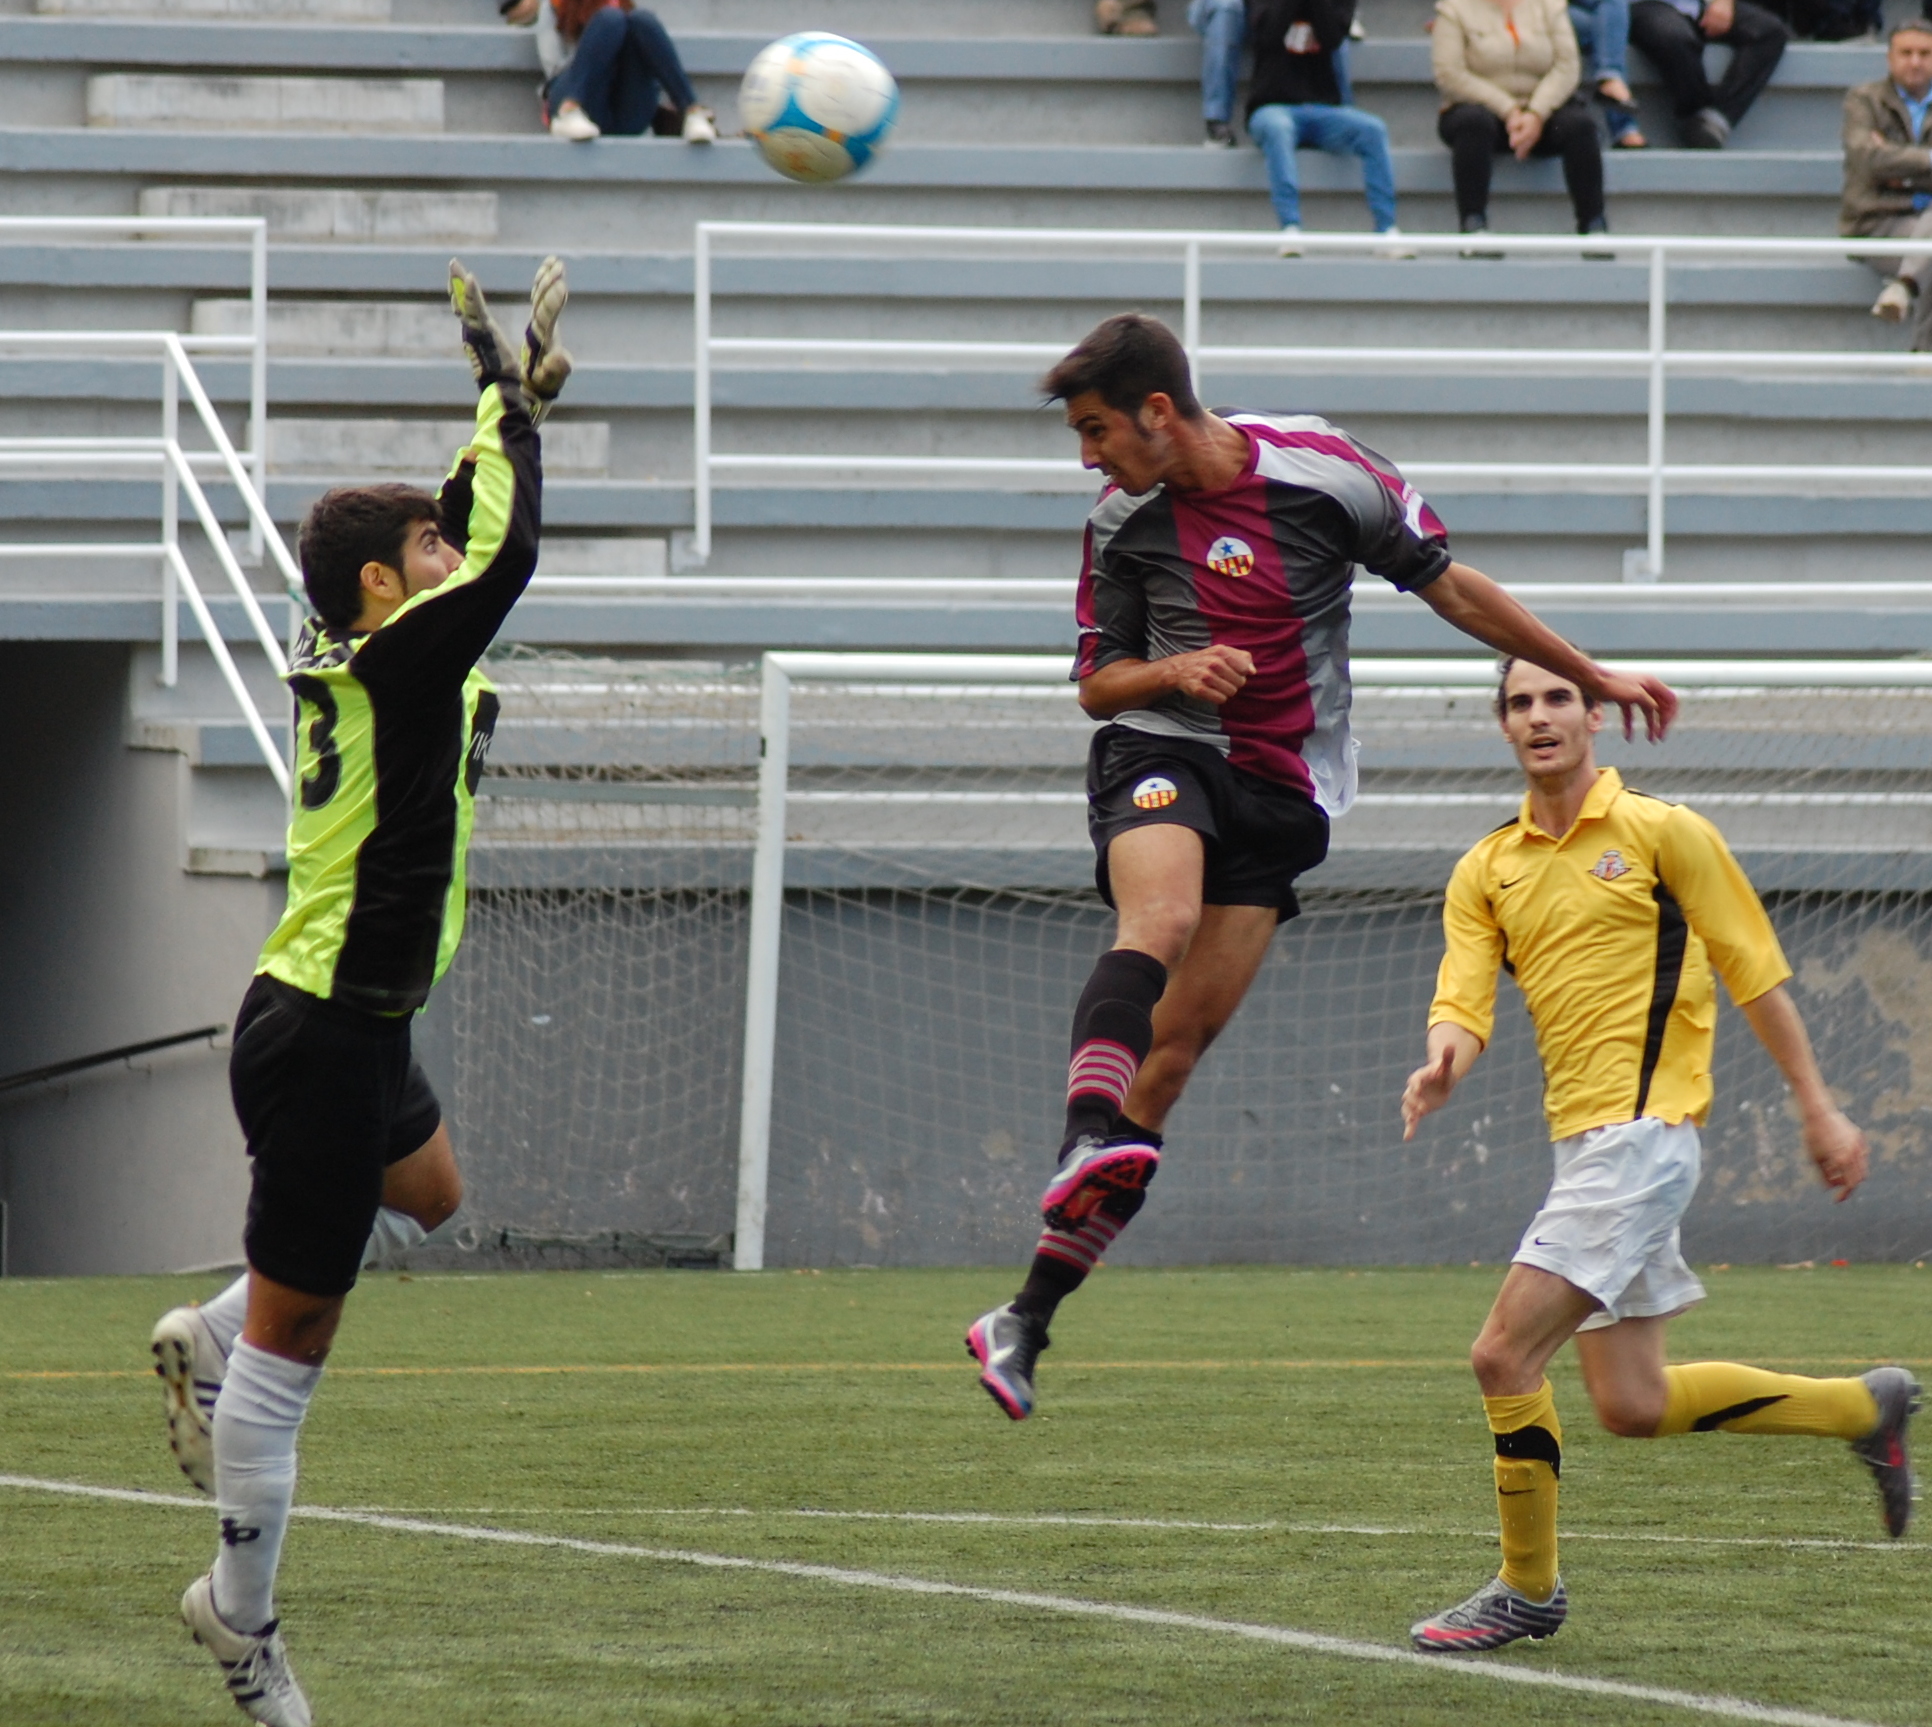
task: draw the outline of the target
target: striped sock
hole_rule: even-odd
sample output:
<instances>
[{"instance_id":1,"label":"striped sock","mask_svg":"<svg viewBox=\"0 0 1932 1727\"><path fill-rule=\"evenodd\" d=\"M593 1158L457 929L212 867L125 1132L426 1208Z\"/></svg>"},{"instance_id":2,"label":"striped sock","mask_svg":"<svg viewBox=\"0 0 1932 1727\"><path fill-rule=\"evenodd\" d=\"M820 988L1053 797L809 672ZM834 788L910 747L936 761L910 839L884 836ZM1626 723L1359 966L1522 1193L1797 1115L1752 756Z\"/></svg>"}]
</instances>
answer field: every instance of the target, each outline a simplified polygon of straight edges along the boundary
<instances>
[{"instance_id":1,"label":"striped sock","mask_svg":"<svg viewBox=\"0 0 1932 1727\"><path fill-rule=\"evenodd\" d=\"M1027 1280L1013 1301L1014 1308L1045 1323L1051 1320L1060 1302L1078 1288L1145 1202L1145 1191L1116 1194L1072 1229L1047 1228L1041 1233ZM1161 1135L1136 1128L1157 1150L1161 1143Z\"/></svg>"},{"instance_id":2,"label":"striped sock","mask_svg":"<svg viewBox=\"0 0 1932 1727\"><path fill-rule=\"evenodd\" d=\"M1156 959L1132 949L1114 949L1101 956L1081 996L1074 1018L1068 1085L1064 1145L1083 1135L1107 1137L1122 1111L1137 1072L1153 1041L1152 1013L1167 985L1167 968Z\"/></svg>"}]
</instances>

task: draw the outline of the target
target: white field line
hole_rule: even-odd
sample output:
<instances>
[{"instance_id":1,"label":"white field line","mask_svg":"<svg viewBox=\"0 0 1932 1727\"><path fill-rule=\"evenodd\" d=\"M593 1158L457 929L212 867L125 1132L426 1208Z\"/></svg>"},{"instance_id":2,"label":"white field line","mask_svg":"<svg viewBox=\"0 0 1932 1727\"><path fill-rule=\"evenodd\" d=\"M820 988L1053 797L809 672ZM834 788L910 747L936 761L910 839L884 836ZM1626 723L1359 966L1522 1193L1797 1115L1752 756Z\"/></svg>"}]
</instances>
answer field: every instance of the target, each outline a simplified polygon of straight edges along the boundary
<instances>
[{"instance_id":1,"label":"white field line","mask_svg":"<svg viewBox=\"0 0 1932 1727\"><path fill-rule=\"evenodd\" d=\"M1623 1698L1704 1715L1790 1727L1876 1727L1856 1720L1756 1703L1751 1700L1547 1671L1474 1656L1430 1656L1406 1649L1280 1627L1139 1606L963 1584L826 1565L722 1555L429 1521L311 1505L294 1510L297 1517L438 1538L631 1558L717 1570L732 1570L904 1594L952 1597L1059 1614L1227 1636L1333 1657L1588 1695ZM211 1511L207 1500L0 1474L0 1486L135 1503Z\"/></svg>"},{"instance_id":2,"label":"white field line","mask_svg":"<svg viewBox=\"0 0 1932 1727\"><path fill-rule=\"evenodd\" d=\"M448 1515L528 1517L704 1519L779 1519L1053 1528L1063 1527L1222 1533L1260 1533L1496 1541L1495 1530L1442 1529L1268 1520L1241 1522L1154 1518L1122 1518L1080 1514L1007 1514L984 1512L914 1512L799 1508L655 1507L524 1508L496 1505L414 1507L378 1505L342 1508L354 1512L395 1516ZM1564 1530L1563 1541L1911 1553L1932 1553L1932 1548L1899 1542L1838 1538L1702 1536L1643 1532L1584 1532Z\"/></svg>"}]
</instances>

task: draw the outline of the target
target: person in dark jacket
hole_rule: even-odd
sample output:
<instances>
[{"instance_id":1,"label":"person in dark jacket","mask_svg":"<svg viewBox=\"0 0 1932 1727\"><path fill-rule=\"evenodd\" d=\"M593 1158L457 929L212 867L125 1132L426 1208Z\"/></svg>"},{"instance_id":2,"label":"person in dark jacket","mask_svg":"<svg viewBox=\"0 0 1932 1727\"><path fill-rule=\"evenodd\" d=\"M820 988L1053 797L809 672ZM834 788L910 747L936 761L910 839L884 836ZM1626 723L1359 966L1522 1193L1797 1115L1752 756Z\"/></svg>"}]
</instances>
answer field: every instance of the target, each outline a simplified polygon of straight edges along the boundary
<instances>
[{"instance_id":1,"label":"person in dark jacket","mask_svg":"<svg viewBox=\"0 0 1932 1727\"><path fill-rule=\"evenodd\" d=\"M1848 90L1843 106L1843 187L1840 234L1856 237L1932 237L1932 74L1932 22L1922 18L1902 22L1890 34L1886 77ZM1886 279L1871 313L1889 322L1914 321L1913 350L1932 348L1932 254L1861 259Z\"/></svg>"},{"instance_id":2,"label":"person in dark jacket","mask_svg":"<svg viewBox=\"0 0 1932 1727\"><path fill-rule=\"evenodd\" d=\"M1294 256L1301 225L1296 151L1303 147L1356 156L1362 160L1365 195L1376 232L1398 237L1395 182L1387 127L1380 118L1349 105L1337 77L1336 56L1346 42L1355 12L1354 0L1247 0L1247 35L1255 57L1247 113L1247 130L1266 158L1273 209L1283 231L1282 255Z\"/></svg>"}]
</instances>

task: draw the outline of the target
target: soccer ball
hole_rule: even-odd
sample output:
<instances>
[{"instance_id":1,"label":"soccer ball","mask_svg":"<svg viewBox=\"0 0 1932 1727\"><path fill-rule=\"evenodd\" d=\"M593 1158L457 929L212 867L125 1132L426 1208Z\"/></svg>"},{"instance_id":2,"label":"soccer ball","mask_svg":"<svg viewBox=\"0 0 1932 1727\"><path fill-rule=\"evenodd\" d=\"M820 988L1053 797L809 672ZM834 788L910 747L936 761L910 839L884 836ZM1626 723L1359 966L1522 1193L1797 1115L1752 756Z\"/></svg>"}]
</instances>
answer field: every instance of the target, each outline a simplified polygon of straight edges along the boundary
<instances>
[{"instance_id":1,"label":"soccer ball","mask_svg":"<svg viewBox=\"0 0 1932 1727\"><path fill-rule=\"evenodd\" d=\"M771 166L793 181L823 183L839 180L865 166L882 146L896 119L900 99L895 81L882 62L861 44L828 33L803 31L770 44L753 59L740 88L740 112L745 128Z\"/></svg>"}]
</instances>

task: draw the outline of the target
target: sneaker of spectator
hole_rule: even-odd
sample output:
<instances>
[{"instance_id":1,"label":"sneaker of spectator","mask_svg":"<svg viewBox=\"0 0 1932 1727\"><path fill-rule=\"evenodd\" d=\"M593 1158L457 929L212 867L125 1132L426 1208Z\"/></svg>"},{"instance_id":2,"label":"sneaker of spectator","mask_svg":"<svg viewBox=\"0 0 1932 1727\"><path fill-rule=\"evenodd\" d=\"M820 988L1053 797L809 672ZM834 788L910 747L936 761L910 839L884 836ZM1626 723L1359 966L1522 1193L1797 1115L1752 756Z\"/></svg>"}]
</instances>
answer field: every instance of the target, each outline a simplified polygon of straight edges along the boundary
<instances>
[{"instance_id":1,"label":"sneaker of spectator","mask_svg":"<svg viewBox=\"0 0 1932 1727\"><path fill-rule=\"evenodd\" d=\"M1729 143L1732 132L1769 82L1792 35L1785 22L1752 0L1631 0L1630 38L1654 65L1672 103L1681 143L1691 149L1722 149ZM1704 49L1713 42L1728 46L1734 51L1718 85L1711 85L1704 64Z\"/></svg>"},{"instance_id":2,"label":"sneaker of spectator","mask_svg":"<svg viewBox=\"0 0 1932 1727\"><path fill-rule=\"evenodd\" d=\"M1159 34L1155 0L1096 0L1094 16L1096 31L1101 34L1137 37L1151 37Z\"/></svg>"},{"instance_id":3,"label":"sneaker of spectator","mask_svg":"<svg viewBox=\"0 0 1932 1727\"><path fill-rule=\"evenodd\" d=\"M1844 188L1839 231L1846 237L1932 239L1932 21L1920 17L1894 27L1888 40L1886 77L1849 89L1843 103ZM1913 325L1912 349L1932 352L1932 251L1860 260L1884 279L1871 313L1883 321Z\"/></svg>"},{"instance_id":4,"label":"sneaker of spectator","mask_svg":"<svg viewBox=\"0 0 1932 1727\"><path fill-rule=\"evenodd\" d=\"M1238 141L1231 123L1227 121L1211 120L1205 122L1204 148L1233 150L1238 147Z\"/></svg>"},{"instance_id":5,"label":"sneaker of spectator","mask_svg":"<svg viewBox=\"0 0 1932 1727\"><path fill-rule=\"evenodd\" d=\"M717 142L718 136L715 115L709 108L695 103L684 110L681 123L681 136L684 142L706 144Z\"/></svg>"},{"instance_id":6,"label":"sneaker of spectator","mask_svg":"<svg viewBox=\"0 0 1932 1727\"><path fill-rule=\"evenodd\" d=\"M573 142L593 141L601 136L601 129L575 101L564 101L551 116L548 129L552 135Z\"/></svg>"}]
</instances>

